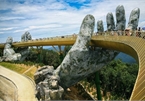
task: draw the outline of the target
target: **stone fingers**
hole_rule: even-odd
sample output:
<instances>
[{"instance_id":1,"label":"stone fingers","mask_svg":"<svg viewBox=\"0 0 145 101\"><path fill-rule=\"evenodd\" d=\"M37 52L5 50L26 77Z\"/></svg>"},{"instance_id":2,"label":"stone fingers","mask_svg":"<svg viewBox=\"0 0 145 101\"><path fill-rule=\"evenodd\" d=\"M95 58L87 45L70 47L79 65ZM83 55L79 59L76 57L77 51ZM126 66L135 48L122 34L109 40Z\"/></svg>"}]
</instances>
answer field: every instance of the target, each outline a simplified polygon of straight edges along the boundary
<instances>
[{"instance_id":1,"label":"stone fingers","mask_svg":"<svg viewBox=\"0 0 145 101\"><path fill-rule=\"evenodd\" d=\"M54 74L60 75L59 74L63 68L65 70L66 68L66 71L68 67L63 66L63 64L70 63L72 62L72 59L70 55L70 53L73 53L77 50L81 51L80 52L84 51L88 51L88 45L89 47L88 43L89 43L94 30L95 22L95 18L91 15L87 15L83 20L81 25L79 34L78 35L77 39L75 43L68 53L65 57L61 64L60 65L55 71Z\"/></svg>"},{"instance_id":2,"label":"stone fingers","mask_svg":"<svg viewBox=\"0 0 145 101\"><path fill-rule=\"evenodd\" d=\"M118 7L117 5L116 12L116 30L120 30L121 31L125 30L126 21L125 14L124 6L123 5L119 5Z\"/></svg>"},{"instance_id":3,"label":"stone fingers","mask_svg":"<svg viewBox=\"0 0 145 101\"><path fill-rule=\"evenodd\" d=\"M90 15L86 15L82 22L78 36L76 41L73 47L78 48L87 47L90 41L92 35L94 31L95 21L95 19L92 15L88 14Z\"/></svg>"},{"instance_id":4,"label":"stone fingers","mask_svg":"<svg viewBox=\"0 0 145 101\"><path fill-rule=\"evenodd\" d=\"M138 25L140 14L140 9L138 8L134 8L136 9L133 9L130 15L130 16L127 29L133 30L137 30L136 29Z\"/></svg>"},{"instance_id":5,"label":"stone fingers","mask_svg":"<svg viewBox=\"0 0 145 101\"><path fill-rule=\"evenodd\" d=\"M95 18L91 15L86 15L86 16L83 20L82 25L81 25L79 34L82 35L86 36L90 36L91 37L94 30L95 20Z\"/></svg>"}]
</instances>

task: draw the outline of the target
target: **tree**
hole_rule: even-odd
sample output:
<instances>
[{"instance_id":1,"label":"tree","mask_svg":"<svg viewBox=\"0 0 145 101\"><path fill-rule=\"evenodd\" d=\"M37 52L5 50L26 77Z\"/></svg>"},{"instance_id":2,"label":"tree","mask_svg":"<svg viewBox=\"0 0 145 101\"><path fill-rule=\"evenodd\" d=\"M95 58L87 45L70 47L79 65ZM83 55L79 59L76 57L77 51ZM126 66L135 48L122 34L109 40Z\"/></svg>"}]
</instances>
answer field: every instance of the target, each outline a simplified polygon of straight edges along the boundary
<instances>
[{"instance_id":1,"label":"tree","mask_svg":"<svg viewBox=\"0 0 145 101\"><path fill-rule=\"evenodd\" d=\"M0 49L0 56L3 56L3 49Z\"/></svg>"},{"instance_id":2,"label":"tree","mask_svg":"<svg viewBox=\"0 0 145 101\"><path fill-rule=\"evenodd\" d=\"M45 49L39 49L31 48L30 51L30 53L26 60L26 61L30 61L35 63L47 65L54 66L54 68L58 67L58 66L60 63L59 55L54 51Z\"/></svg>"},{"instance_id":3,"label":"tree","mask_svg":"<svg viewBox=\"0 0 145 101\"><path fill-rule=\"evenodd\" d=\"M71 48L73 46L65 46L64 51L63 50L64 58L68 52Z\"/></svg>"},{"instance_id":4,"label":"tree","mask_svg":"<svg viewBox=\"0 0 145 101\"><path fill-rule=\"evenodd\" d=\"M105 96L106 94L106 92L111 92L111 95L116 96L115 100L116 99L120 99L124 98L125 99L129 99L130 96L137 76L138 70L138 65L136 64L127 64L120 61L122 60L113 60L112 62L107 65L102 69L100 73L101 87L103 90Z\"/></svg>"}]
</instances>

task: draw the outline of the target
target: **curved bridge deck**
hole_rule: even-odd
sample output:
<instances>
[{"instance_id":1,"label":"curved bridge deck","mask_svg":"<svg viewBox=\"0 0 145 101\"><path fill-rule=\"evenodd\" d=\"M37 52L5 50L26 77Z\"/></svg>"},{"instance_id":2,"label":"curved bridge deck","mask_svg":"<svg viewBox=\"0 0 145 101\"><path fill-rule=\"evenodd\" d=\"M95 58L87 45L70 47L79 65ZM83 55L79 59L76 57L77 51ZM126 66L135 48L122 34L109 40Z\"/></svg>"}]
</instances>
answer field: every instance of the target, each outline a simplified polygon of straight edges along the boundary
<instances>
[{"instance_id":1,"label":"curved bridge deck","mask_svg":"<svg viewBox=\"0 0 145 101\"><path fill-rule=\"evenodd\" d=\"M122 36L117 37L115 36L105 36L107 37L101 36L97 36L93 38L92 39L92 44L96 46L103 47L108 49L112 49L124 52L134 57L138 63L139 65L139 69L137 78L132 93L130 100L145 100L145 47L144 43L145 45L145 40L141 38L134 37Z\"/></svg>"},{"instance_id":2,"label":"curved bridge deck","mask_svg":"<svg viewBox=\"0 0 145 101\"><path fill-rule=\"evenodd\" d=\"M103 33L103 35L101 35L93 36L91 40L90 45L94 46L103 47L108 49L112 49L124 52L134 57L138 63L139 65L139 69L136 81L133 89L132 94L130 98L130 100L145 100L145 44L145 39L143 39L145 34L145 33L142 33L140 38L135 35L131 36L122 36L126 34L124 34L121 36L115 35L117 34L112 35L111 33ZM13 43L13 46L16 47L33 46L42 46L59 45L57 46L66 45L73 45L76 39L76 36L72 36L70 37L56 37L47 39L37 40L32 40L25 42ZM3 48L4 46L5 45L0 45L0 48Z\"/></svg>"}]
</instances>

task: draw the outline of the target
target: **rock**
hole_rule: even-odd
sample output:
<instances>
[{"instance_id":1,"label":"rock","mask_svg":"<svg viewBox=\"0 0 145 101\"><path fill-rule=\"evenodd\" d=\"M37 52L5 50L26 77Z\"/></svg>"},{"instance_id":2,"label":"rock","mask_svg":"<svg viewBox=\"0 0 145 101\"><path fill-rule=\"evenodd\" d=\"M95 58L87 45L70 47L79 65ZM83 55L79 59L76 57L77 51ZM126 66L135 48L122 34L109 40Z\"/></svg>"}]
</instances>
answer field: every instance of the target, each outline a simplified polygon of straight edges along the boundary
<instances>
[{"instance_id":1,"label":"rock","mask_svg":"<svg viewBox=\"0 0 145 101\"><path fill-rule=\"evenodd\" d=\"M58 90L50 90L49 95L50 95L50 99L53 100L62 100L62 96L64 92L64 90L60 85Z\"/></svg>"},{"instance_id":2,"label":"rock","mask_svg":"<svg viewBox=\"0 0 145 101\"><path fill-rule=\"evenodd\" d=\"M114 18L112 13L108 13L106 17L107 27L107 31L114 31L115 29L115 25Z\"/></svg>"},{"instance_id":3,"label":"rock","mask_svg":"<svg viewBox=\"0 0 145 101\"><path fill-rule=\"evenodd\" d=\"M6 44L12 44L13 40L12 37L8 37L6 41Z\"/></svg>"},{"instance_id":4,"label":"rock","mask_svg":"<svg viewBox=\"0 0 145 101\"><path fill-rule=\"evenodd\" d=\"M67 88L67 91L70 92L71 91L70 88Z\"/></svg>"},{"instance_id":5,"label":"rock","mask_svg":"<svg viewBox=\"0 0 145 101\"><path fill-rule=\"evenodd\" d=\"M123 5L119 5L118 7L117 5L116 12L116 30L124 31L125 29L126 22L125 13L124 6Z\"/></svg>"},{"instance_id":6,"label":"rock","mask_svg":"<svg viewBox=\"0 0 145 101\"><path fill-rule=\"evenodd\" d=\"M50 78L53 74L54 70L54 67L52 66L44 66L40 68L39 68L34 75L34 79L36 84L37 84L45 79L45 78L50 79Z\"/></svg>"},{"instance_id":7,"label":"rock","mask_svg":"<svg viewBox=\"0 0 145 101\"><path fill-rule=\"evenodd\" d=\"M104 32L103 21L102 20L98 20L97 23L97 27L98 33L100 33Z\"/></svg>"},{"instance_id":8,"label":"rock","mask_svg":"<svg viewBox=\"0 0 145 101\"><path fill-rule=\"evenodd\" d=\"M62 95L64 91L64 89L60 86L59 85L59 80L60 80L58 76L57 75L53 75L54 69L54 67L52 66L44 66L39 69L37 71L34 76L34 80L35 80L37 87L36 85L36 89L37 91L36 96L38 99L39 101L40 99L43 100L47 101L52 100L60 100L62 99Z\"/></svg>"},{"instance_id":9,"label":"rock","mask_svg":"<svg viewBox=\"0 0 145 101\"><path fill-rule=\"evenodd\" d=\"M5 45L3 54L4 60L5 61L17 61L21 59L21 54L19 53L15 53L15 52L12 47L12 45L11 45L13 41L12 37L8 37L7 41L6 39L6 44Z\"/></svg>"},{"instance_id":10,"label":"rock","mask_svg":"<svg viewBox=\"0 0 145 101\"><path fill-rule=\"evenodd\" d=\"M24 42L25 41L32 40L32 37L28 31L26 31L21 37L21 41Z\"/></svg>"},{"instance_id":11,"label":"rock","mask_svg":"<svg viewBox=\"0 0 145 101\"><path fill-rule=\"evenodd\" d=\"M133 30L137 30L135 29L137 28L140 15L140 9L138 8L134 8L136 9L133 9L130 15L130 16L127 29Z\"/></svg>"}]
</instances>

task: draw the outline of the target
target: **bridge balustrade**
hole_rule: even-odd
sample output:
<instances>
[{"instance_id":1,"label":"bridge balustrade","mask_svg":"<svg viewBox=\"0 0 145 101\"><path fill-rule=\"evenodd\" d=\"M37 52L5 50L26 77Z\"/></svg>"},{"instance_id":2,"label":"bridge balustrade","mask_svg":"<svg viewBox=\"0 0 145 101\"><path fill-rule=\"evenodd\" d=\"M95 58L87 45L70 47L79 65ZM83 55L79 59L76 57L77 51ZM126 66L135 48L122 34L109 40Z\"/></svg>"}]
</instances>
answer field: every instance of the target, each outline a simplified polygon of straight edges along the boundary
<instances>
[{"instance_id":1,"label":"bridge balustrade","mask_svg":"<svg viewBox=\"0 0 145 101\"><path fill-rule=\"evenodd\" d=\"M107 37L108 36L116 36L116 40L118 36L132 36L136 37L143 38L145 39L145 32L141 31L132 31L126 30L124 31L107 31L99 33L94 33L93 36L96 36L101 35L102 36L103 34L105 40ZM14 42L17 43L28 43L26 42L30 43L29 42L41 41L56 40L63 40L68 39L72 40L76 39L77 35L78 34L73 34L73 35L59 36L55 37L51 37L43 38L36 39L32 40L34 39L28 41L22 42ZM4 48L4 44L0 44L0 48Z\"/></svg>"},{"instance_id":2,"label":"bridge balustrade","mask_svg":"<svg viewBox=\"0 0 145 101\"><path fill-rule=\"evenodd\" d=\"M101 32L96 34L96 35L100 35L109 36L107 35L112 36L134 36L138 37L145 38L145 32L139 31L108 31L106 32ZM95 34L92 35L95 36Z\"/></svg>"}]
</instances>

